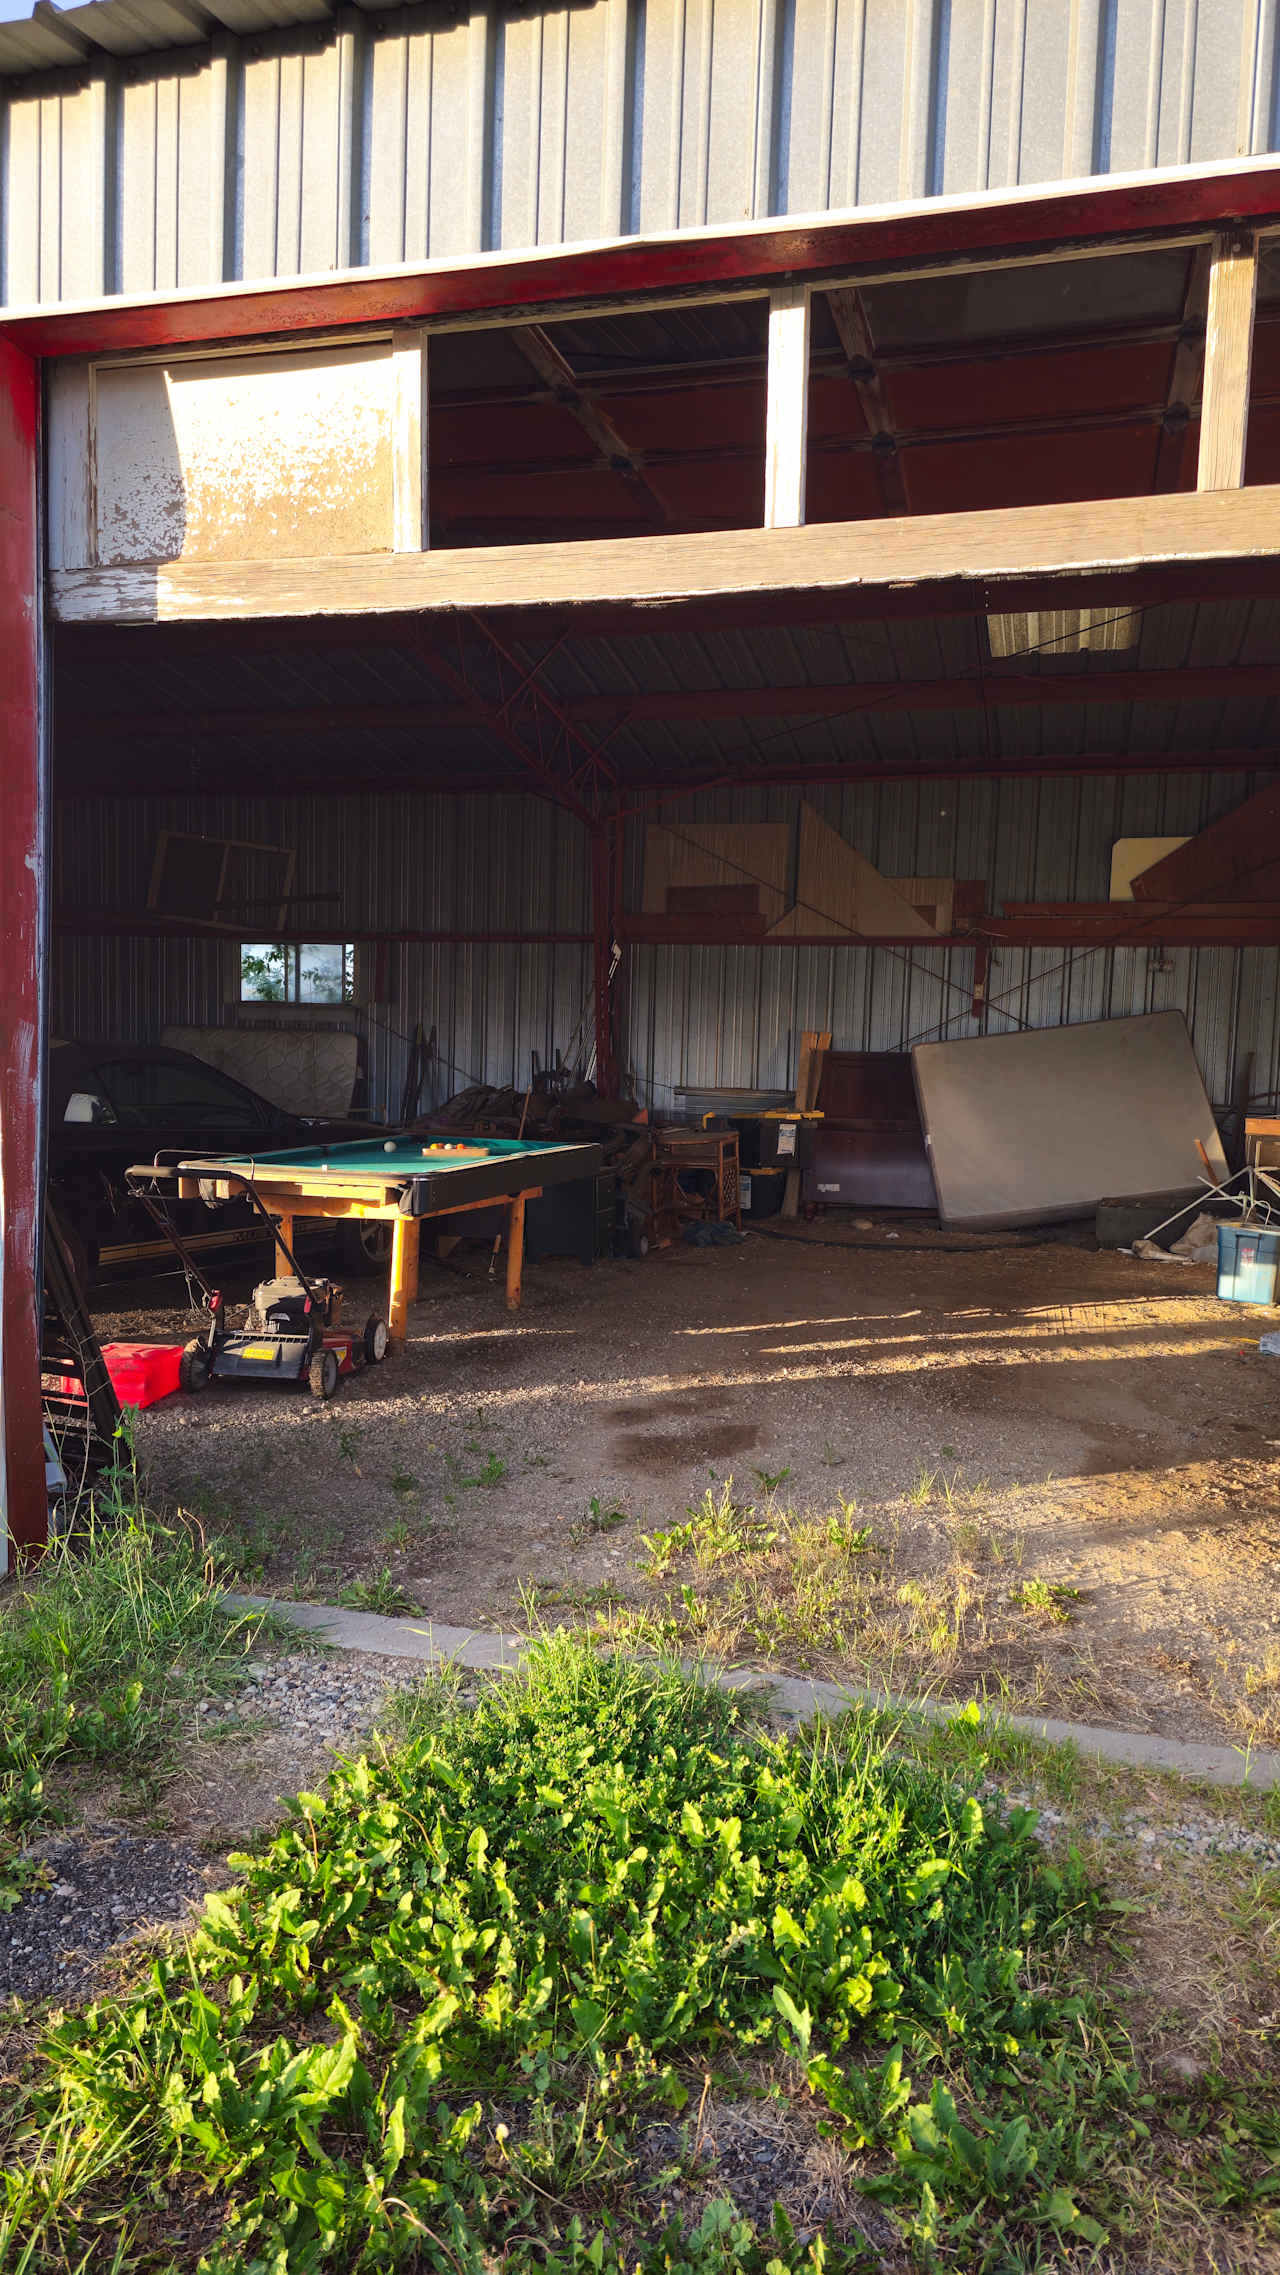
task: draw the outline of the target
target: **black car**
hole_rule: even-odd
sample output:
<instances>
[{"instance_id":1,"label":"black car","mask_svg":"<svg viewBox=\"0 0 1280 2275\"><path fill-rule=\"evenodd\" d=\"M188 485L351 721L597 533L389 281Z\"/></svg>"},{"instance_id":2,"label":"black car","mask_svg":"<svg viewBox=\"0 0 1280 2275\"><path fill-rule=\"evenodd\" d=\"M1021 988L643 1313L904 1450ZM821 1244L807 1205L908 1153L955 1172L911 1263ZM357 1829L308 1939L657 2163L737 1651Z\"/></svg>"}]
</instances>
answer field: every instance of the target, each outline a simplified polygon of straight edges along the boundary
<instances>
[{"instance_id":1,"label":"black car","mask_svg":"<svg viewBox=\"0 0 1280 2275\"><path fill-rule=\"evenodd\" d=\"M280 1109L244 1085L189 1053L158 1046L54 1041L49 1058L49 1185L85 1278L116 1268L172 1264L173 1252L142 1204L127 1191L124 1172L162 1152L187 1154L266 1151L367 1137L368 1124L308 1121ZM246 1203L228 1203L213 1213L200 1200L174 1204L174 1219L195 1254L244 1248L260 1252L269 1245L261 1219ZM383 1224L320 1225L311 1228L316 1240L340 1241L340 1269L350 1274L369 1273L387 1262L391 1229Z\"/></svg>"}]
</instances>

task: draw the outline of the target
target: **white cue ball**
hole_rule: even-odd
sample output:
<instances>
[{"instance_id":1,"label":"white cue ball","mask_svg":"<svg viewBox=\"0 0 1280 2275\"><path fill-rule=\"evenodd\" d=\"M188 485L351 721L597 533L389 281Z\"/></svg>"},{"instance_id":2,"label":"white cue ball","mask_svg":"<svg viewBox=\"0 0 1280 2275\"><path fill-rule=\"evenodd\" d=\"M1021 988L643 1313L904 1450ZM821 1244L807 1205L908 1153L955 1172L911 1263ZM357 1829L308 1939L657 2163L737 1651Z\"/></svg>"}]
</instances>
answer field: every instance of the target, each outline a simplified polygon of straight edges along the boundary
<instances>
[{"instance_id":1,"label":"white cue ball","mask_svg":"<svg viewBox=\"0 0 1280 2275\"><path fill-rule=\"evenodd\" d=\"M396 1149L395 1141L388 1140L383 1143L383 1151L388 1154L394 1153Z\"/></svg>"}]
</instances>

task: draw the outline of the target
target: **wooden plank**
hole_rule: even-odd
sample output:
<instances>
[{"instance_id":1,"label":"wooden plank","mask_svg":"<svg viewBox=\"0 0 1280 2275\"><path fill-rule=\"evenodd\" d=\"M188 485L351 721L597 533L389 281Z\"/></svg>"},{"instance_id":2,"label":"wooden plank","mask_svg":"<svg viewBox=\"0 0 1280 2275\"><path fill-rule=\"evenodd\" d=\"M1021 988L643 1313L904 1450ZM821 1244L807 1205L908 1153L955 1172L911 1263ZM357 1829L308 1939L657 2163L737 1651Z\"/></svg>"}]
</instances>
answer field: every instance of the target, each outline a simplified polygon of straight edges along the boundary
<instances>
[{"instance_id":1,"label":"wooden plank","mask_svg":"<svg viewBox=\"0 0 1280 2275\"><path fill-rule=\"evenodd\" d=\"M936 937L935 929L872 864L804 801L800 813L797 884L795 903L771 929L771 936L783 937L789 933L829 933L834 937Z\"/></svg>"},{"instance_id":2,"label":"wooden plank","mask_svg":"<svg viewBox=\"0 0 1280 2275\"><path fill-rule=\"evenodd\" d=\"M831 1045L831 1031L804 1030L801 1036L796 1078L795 1103L797 1112L809 1111L816 1100L825 1056ZM793 1219L797 1216L801 1184L800 1168L791 1168L786 1173L781 1216Z\"/></svg>"},{"instance_id":3,"label":"wooden plank","mask_svg":"<svg viewBox=\"0 0 1280 2275\"><path fill-rule=\"evenodd\" d=\"M392 339L393 381L393 541L396 552L425 552L429 542L428 445L428 341L423 328L404 326L395 329Z\"/></svg>"},{"instance_id":4,"label":"wooden plank","mask_svg":"<svg viewBox=\"0 0 1280 2275\"><path fill-rule=\"evenodd\" d=\"M696 931L699 919L716 914L713 902L700 911L672 908L671 890L691 891L749 886L757 889L758 930L764 930L787 909L792 830L787 822L675 822L649 822L644 837L643 907L650 915L672 919L678 915ZM746 919L747 930L756 928Z\"/></svg>"},{"instance_id":5,"label":"wooden plank","mask_svg":"<svg viewBox=\"0 0 1280 2275\"><path fill-rule=\"evenodd\" d=\"M1247 230L1225 231L1215 239L1210 273L1197 489L1211 492L1240 488L1244 478L1258 265L1257 234Z\"/></svg>"},{"instance_id":6,"label":"wooden plank","mask_svg":"<svg viewBox=\"0 0 1280 2275\"><path fill-rule=\"evenodd\" d=\"M54 616L64 622L134 622L342 615L358 617L393 611L579 608L653 603L681 606L723 598L745 608L796 591L832 597L841 611L875 613L902 583L914 584L931 609L945 610L956 587L971 588L956 596L965 608L985 604L993 585L1104 572L1121 599L1132 601L1127 575L1145 568L1196 566L1196 589L1221 590L1215 566L1248 559L1270 577L1280 553L1280 484L1237 489L775 529L693 533L535 545L252 562L182 561L54 573L49 580Z\"/></svg>"},{"instance_id":7,"label":"wooden plank","mask_svg":"<svg viewBox=\"0 0 1280 2275\"><path fill-rule=\"evenodd\" d=\"M769 529L798 527L805 522L809 382L810 294L806 286L790 285L775 290L770 296L768 328L764 525Z\"/></svg>"}]
</instances>

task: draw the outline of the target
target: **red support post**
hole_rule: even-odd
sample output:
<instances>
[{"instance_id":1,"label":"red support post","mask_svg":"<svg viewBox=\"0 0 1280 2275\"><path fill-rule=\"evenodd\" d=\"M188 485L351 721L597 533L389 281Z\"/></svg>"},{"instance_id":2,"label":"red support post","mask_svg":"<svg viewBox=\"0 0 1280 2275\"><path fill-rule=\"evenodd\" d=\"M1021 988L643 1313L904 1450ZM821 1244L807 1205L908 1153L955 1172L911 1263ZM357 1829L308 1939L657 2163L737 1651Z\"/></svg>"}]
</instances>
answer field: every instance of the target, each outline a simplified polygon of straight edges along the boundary
<instances>
[{"instance_id":1,"label":"red support post","mask_svg":"<svg viewBox=\"0 0 1280 2275\"><path fill-rule=\"evenodd\" d=\"M41 1546L48 1535L39 1362L42 1304L39 1280L42 1117L43 996L44 794L41 707L41 607L37 499L39 432L39 371L32 359L0 339L0 1360L0 1569L4 1569L6 1547Z\"/></svg>"}]
</instances>

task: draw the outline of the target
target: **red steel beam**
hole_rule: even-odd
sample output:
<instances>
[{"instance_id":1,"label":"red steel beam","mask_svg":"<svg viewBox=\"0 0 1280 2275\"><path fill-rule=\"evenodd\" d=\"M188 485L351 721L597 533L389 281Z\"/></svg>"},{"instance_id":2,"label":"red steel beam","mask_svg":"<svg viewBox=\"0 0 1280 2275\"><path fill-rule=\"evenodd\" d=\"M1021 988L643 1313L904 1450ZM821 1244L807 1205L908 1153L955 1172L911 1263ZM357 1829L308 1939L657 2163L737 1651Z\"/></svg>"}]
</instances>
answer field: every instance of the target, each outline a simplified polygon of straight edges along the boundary
<instances>
[{"instance_id":1,"label":"red steel beam","mask_svg":"<svg viewBox=\"0 0 1280 2275\"><path fill-rule=\"evenodd\" d=\"M44 799L41 714L40 577L37 505L39 386L37 367L28 357L0 339L0 1245L0 1421L0 1546L37 1547L48 1537L40 1376L42 1293L40 1285L42 1146Z\"/></svg>"},{"instance_id":2,"label":"red steel beam","mask_svg":"<svg viewBox=\"0 0 1280 2275\"><path fill-rule=\"evenodd\" d=\"M707 918L686 929L663 917L628 915L619 924L618 937L629 944L696 947L715 945L768 949L884 946L903 948L972 947L977 941L989 945L1058 946L1280 945L1280 911L1173 907L1150 921L1095 917L1086 903L1075 910L1065 907L1060 915L983 917L966 930L937 936L864 934L855 931L779 937L746 932L740 920Z\"/></svg>"},{"instance_id":3,"label":"red steel beam","mask_svg":"<svg viewBox=\"0 0 1280 2275\"><path fill-rule=\"evenodd\" d=\"M353 942L360 944L428 944L471 945L590 946L593 941L593 932L545 931L341 927L338 931L322 923L314 926L272 932L273 940L314 944ZM53 931L63 936L143 938L211 938L225 941L236 936L230 927L196 919L145 917L117 910L63 908L53 914Z\"/></svg>"},{"instance_id":4,"label":"red steel beam","mask_svg":"<svg viewBox=\"0 0 1280 2275\"><path fill-rule=\"evenodd\" d=\"M768 763L747 752L739 766L719 765L715 771L642 775L619 786L631 805L750 783L773 786L912 781L916 782L1232 772L1255 773L1280 769L1280 749L1232 748L1216 750L977 756L927 759L865 760ZM416 778L299 773L295 775L226 767L210 782L147 777L103 782L93 773L80 781L62 776L53 790L58 800L174 795L305 797L374 797L412 795L528 795L531 786L525 777L473 781L446 774Z\"/></svg>"},{"instance_id":5,"label":"red steel beam","mask_svg":"<svg viewBox=\"0 0 1280 2275\"><path fill-rule=\"evenodd\" d=\"M442 317L526 313L589 301L763 287L783 273L796 280L853 277L880 269L1094 249L1212 229L1228 217L1262 223L1280 216L1280 165L1267 158L1169 174L1150 173L963 198L944 197L830 217L780 218L730 229L681 232L561 250L468 256L464 261L154 296L10 314L0 333L31 354L81 354Z\"/></svg>"},{"instance_id":6,"label":"red steel beam","mask_svg":"<svg viewBox=\"0 0 1280 2275\"><path fill-rule=\"evenodd\" d=\"M535 679L532 693L568 732L593 724L617 726L680 720L707 721L771 718L836 718L846 715L1095 703L1262 699L1280 696L1280 664L1010 673L993 664L983 676L655 690L558 697ZM92 736L96 746L115 738L177 740L268 733L272 737L468 726L496 732L530 764L534 756L512 741L503 707L473 695L469 700L392 705L337 704L284 710L279 708L119 714L87 710L60 710L59 734ZM433 656L431 668L442 674L450 668ZM455 686L465 685L460 673L452 673Z\"/></svg>"}]
</instances>

